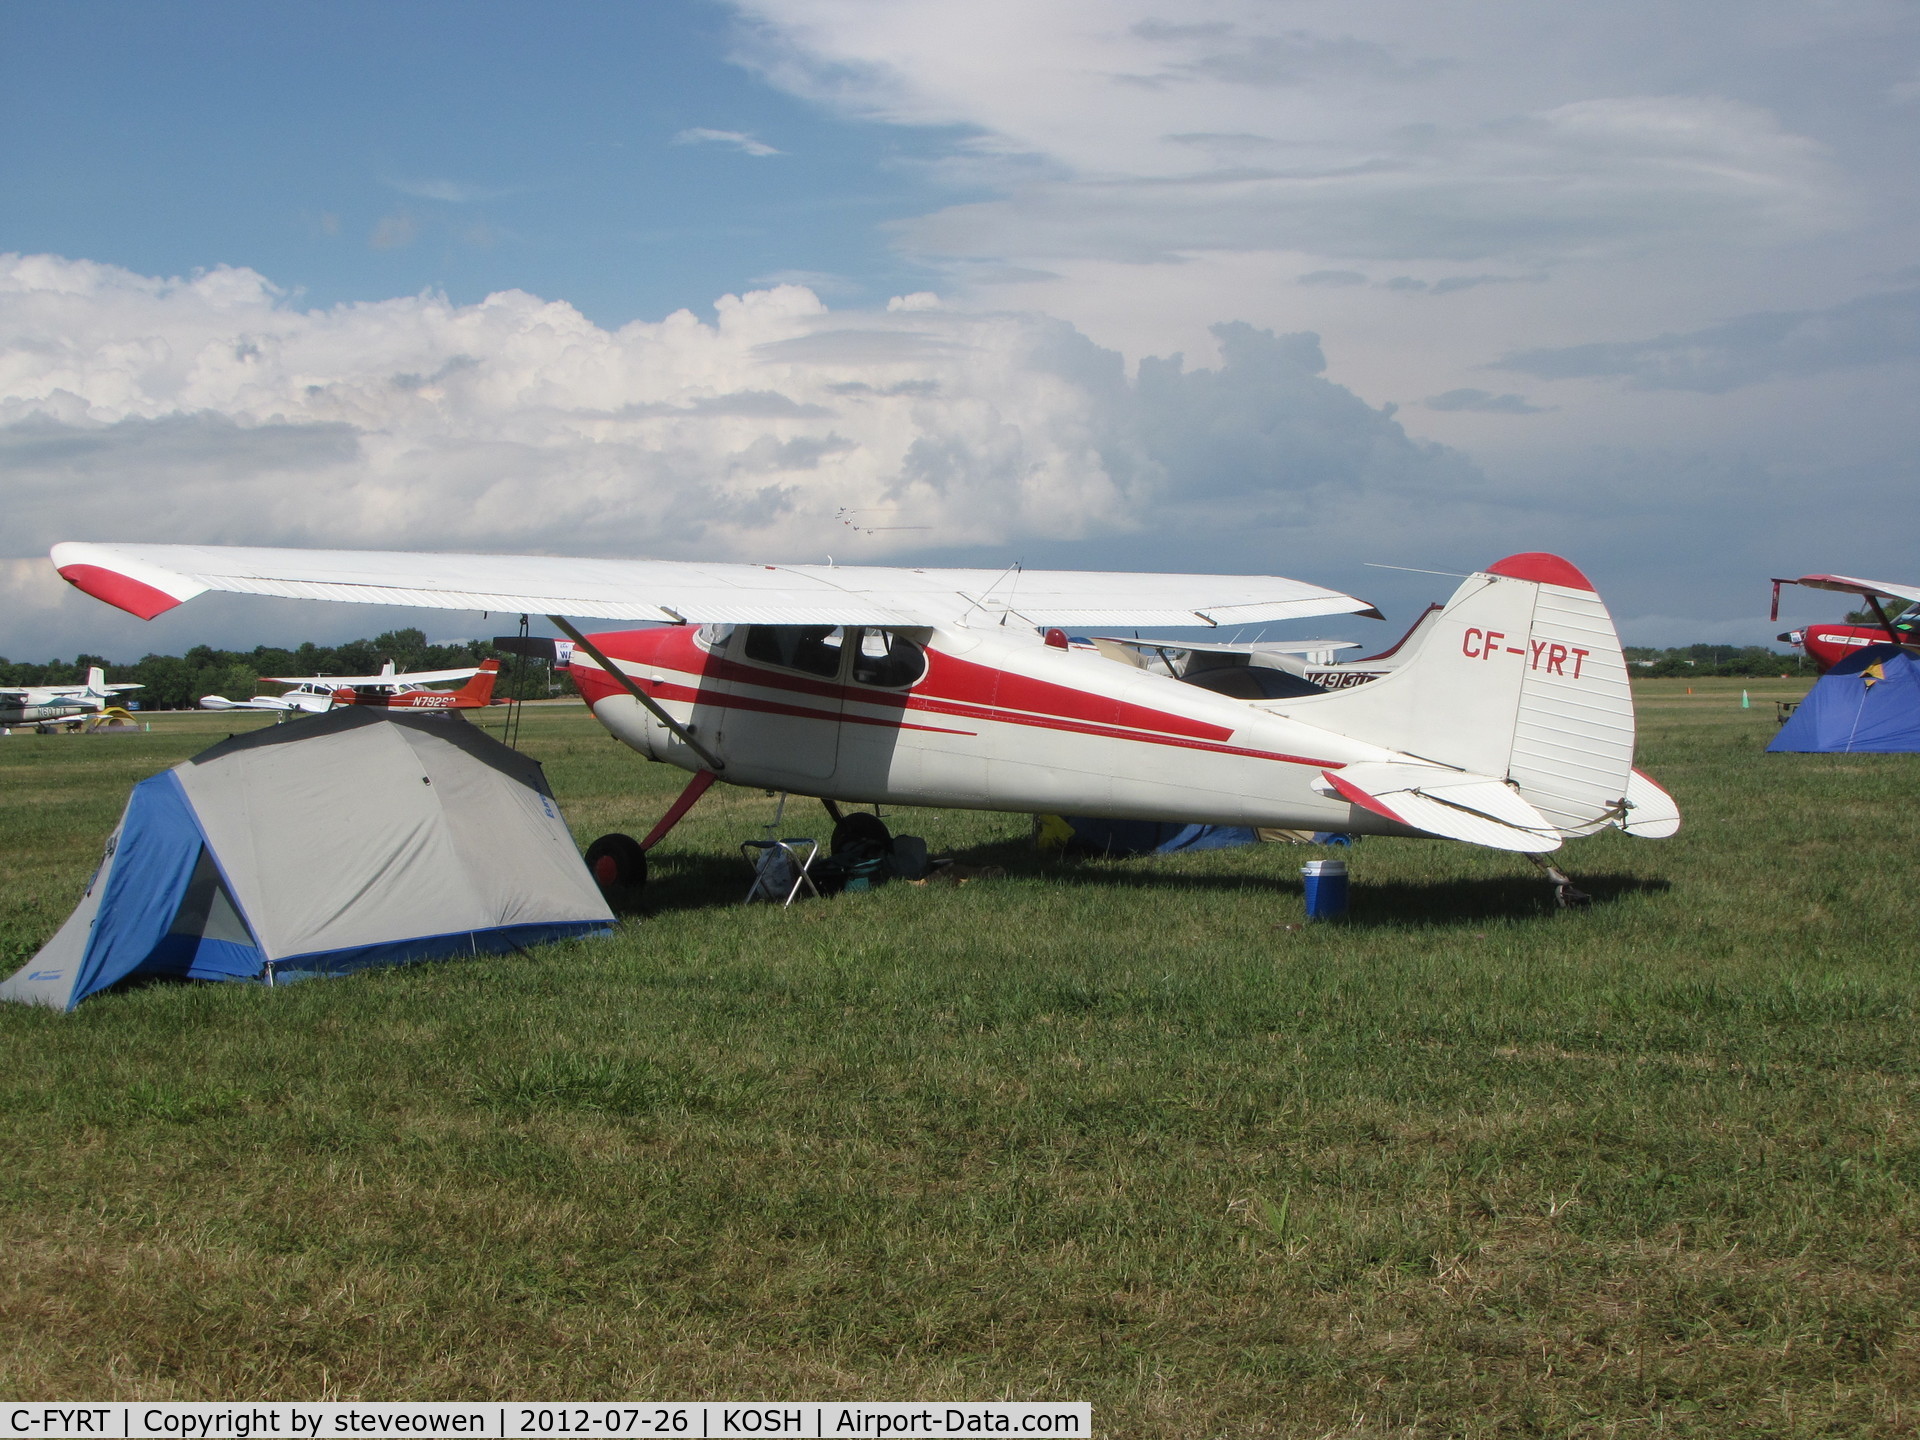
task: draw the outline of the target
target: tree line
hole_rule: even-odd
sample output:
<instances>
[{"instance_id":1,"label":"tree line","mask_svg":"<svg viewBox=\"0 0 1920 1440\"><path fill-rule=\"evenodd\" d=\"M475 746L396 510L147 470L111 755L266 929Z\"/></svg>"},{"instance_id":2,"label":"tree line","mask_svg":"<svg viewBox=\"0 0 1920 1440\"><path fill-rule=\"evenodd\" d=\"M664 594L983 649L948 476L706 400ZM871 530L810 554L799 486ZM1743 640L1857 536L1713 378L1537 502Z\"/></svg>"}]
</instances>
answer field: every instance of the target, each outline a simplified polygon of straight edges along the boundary
<instances>
[{"instance_id":1,"label":"tree line","mask_svg":"<svg viewBox=\"0 0 1920 1440\"><path fill-rule=\"evenodd\" d=\"M389 659L399 672L461 668L492 658L501 661L501 674L494 691L496 698L535 698L577 694L564 670L551 671L545 663L502 653L488 639L429 644L423 630L403 629L331 646L305 642L293 648L261 646L247 652L196 646L179 656L150 654L129 665L82 653L69 662L57 659L41 664L0 659L0 687L82 684L90 667L103 668L109 683L137 683L144 688L127 696L145 710L195 708L203 695L218 695L243 700L263 691L278 693L279 687L258 687L259 677L273 675L312 676L360 676L376 674Z\"/></svg>"},{"instance_id":2,"label":"tree line","mask_svg":"<svg viewBox=\"0 0 1920 1440\"><path fill-rule=\"evenodd\" d=\"M1816 668L1799 652L1784 653L1760 646L1698 644L1662 649L1628 646L1623 649L1632 674L1657 677L1702 676L1747 677L1812 676Z\"/></svg>"}]
</instances>

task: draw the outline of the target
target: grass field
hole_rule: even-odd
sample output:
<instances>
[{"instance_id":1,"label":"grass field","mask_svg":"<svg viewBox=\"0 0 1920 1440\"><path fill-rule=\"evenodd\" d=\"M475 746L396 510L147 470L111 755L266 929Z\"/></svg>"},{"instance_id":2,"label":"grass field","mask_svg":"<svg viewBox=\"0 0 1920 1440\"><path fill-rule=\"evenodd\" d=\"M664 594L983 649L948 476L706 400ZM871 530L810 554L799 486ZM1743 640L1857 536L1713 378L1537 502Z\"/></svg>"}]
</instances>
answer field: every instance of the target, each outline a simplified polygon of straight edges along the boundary
<instances>
[{"instance_id":1,"label":"grass field","mask_svg":"<svg viewBox=\"0 0 1920 1440\"><path fill-rule=\"evenodd\" d=\"M1088 1398L1101 1433L1127 1436L1910 1435L1920 1428L1920 1132L1916 1132L1916 899L1906 863L1920 848L1920 757L1762 756L1784 681L1643 682L1641 762L1680 799L1687 827L1667 843L1601 836L1563 852L1594 906L1559 914L1524 860L1451 844L1371 839L1355 849L1352 921L1300 929L1299 848L1276 846L1146 862L1044 863L1019 817L899 811L893 826L1007 875L747 911L737 841L759 834L773 801L722 786L666 845L645 908L613 940L282 988L177 986L95 998L70 1016L0 1006L0 1393L9 1398ZM131 783L226 734L231 718L174 716L140 737L0 739L0 965L26 959L72 907ZM578 710L536 709L524 727L580 837L645 829L683 777L617 747Z\"/></svg>"}]
</instances>

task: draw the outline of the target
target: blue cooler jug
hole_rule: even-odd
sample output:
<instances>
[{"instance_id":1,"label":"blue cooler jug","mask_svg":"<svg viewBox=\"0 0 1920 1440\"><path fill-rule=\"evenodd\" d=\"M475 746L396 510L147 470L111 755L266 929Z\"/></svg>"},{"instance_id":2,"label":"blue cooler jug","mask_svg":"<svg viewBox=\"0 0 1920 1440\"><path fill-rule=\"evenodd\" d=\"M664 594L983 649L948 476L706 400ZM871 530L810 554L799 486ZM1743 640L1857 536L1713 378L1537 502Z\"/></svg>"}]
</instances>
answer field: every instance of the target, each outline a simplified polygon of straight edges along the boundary
<instances>
[{"instance_id":1,"label":"blue cooler jug","mask_svg":"<svg viewBox=\"0 0 1920 1440\"><path fill-rule=\"evenodd\" d=\"M1302 866L1306 916L1309 921L1331 920L1344 917L1348 910L1349 889L1346 863L1341 860L1315 860Z\"/></svg>"}]
</instances>

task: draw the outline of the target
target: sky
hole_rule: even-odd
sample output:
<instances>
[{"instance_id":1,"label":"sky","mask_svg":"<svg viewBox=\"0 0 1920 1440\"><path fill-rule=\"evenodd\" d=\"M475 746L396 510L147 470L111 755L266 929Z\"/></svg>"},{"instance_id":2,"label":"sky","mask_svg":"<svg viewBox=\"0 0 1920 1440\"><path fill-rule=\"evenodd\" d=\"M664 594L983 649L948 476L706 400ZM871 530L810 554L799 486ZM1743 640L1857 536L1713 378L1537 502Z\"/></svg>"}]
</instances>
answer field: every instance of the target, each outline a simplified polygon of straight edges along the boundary
<instances>
[{"instance_id":1,"label":"sky","mask_svg":"<svg viewBox=\"0 0 1920 1440\"><path fill-rule=\"evenodd\" d=\"M1518 550L1559 551L1596 580L1629 643L1766 642L1788 622L1834 617L1835 597L1790 590L1781 625L1767 621L1768 578L1822 570L1913 582L1920 445L1920 12L1904 0L1600 0L1578 7L1505 0L733 0L571 4L96 1L9 9L0 59L0 653L16 659L340 638L412 622L441 638L489 632L481 618L210 596L143 624L67 590L44 559L58 539L176 541L854 563L947 563L1277 573L1362 594L1405 622L1460 575Z\"/></svg>"}]
</instances>

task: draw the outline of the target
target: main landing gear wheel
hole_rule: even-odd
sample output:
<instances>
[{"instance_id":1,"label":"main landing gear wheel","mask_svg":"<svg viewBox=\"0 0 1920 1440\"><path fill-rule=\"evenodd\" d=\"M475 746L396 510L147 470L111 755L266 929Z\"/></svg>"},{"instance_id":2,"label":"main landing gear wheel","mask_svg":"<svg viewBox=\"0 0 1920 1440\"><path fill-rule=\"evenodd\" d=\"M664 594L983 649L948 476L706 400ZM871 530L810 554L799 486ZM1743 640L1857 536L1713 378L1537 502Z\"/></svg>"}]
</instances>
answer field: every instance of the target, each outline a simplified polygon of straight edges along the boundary
<instances>
[{"instance_id":1,"label":"main landing gear wheel","mask_svg":"<svg viewBox=\"0 0 1920 1440\"><path fill-rule=\"evenodd\" d=\"M829 853L838 855L852 845L870 844L883 850L892 844L891 831L878 816L869 812L852 812L843 816L833 828Z\"/></svg>"},{"instance_id":2,"label":"main landing gear wheel","mask_svg":"<svg viewBox=\"0 0 1920 1440\"><path fill-rule=\"evenodd\" d=\"M646 854L638 842L626 834L615 833L602 836L590 844L585 853L585 863L603 894L611 896L618 894L630 896L644 887L647 876Z\"/></svg>"}]
</instances>

